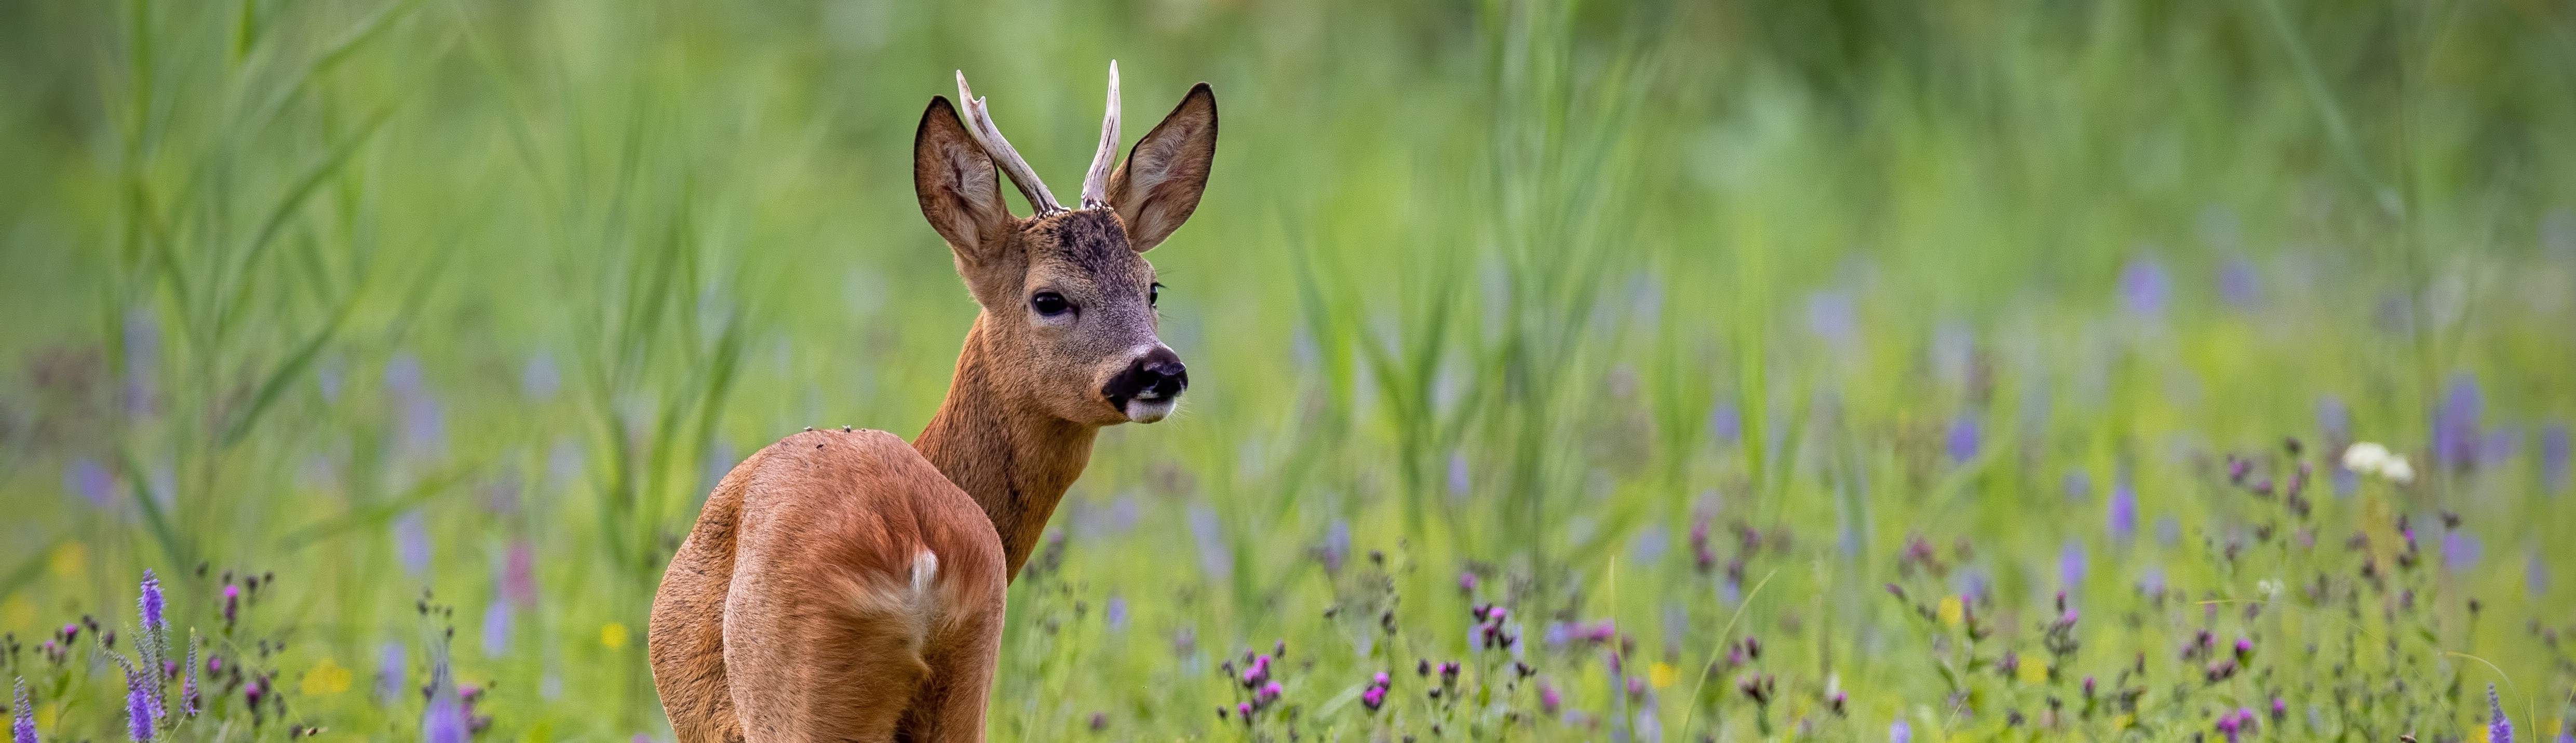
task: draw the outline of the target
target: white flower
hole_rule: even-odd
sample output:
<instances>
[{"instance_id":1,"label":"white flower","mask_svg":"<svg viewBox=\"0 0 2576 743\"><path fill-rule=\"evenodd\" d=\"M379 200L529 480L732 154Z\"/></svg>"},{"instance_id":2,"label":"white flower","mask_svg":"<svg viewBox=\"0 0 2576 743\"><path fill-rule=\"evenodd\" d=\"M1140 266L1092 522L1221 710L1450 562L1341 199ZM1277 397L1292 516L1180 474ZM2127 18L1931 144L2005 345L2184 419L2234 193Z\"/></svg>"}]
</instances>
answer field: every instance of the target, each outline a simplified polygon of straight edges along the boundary
<instances>
[{"instance_id":1,"label":"white flower","mask_svg":"<svg viewBox=\"0 0 2576 743\"><path fill-rule=\"evenodd\" d=\"M2414 471L2406 458L2402 455L2394 453L2381 444L2370 442L2357 442L2348 447L2342 459L2343 467L2359 474L2375 475L2400 484L2410 483L2414 477Z\"/></svg>"},{"instance_id":2,"label":"white flower","mask_svg":"<svg viewBox=\"0 0 2576 743\"><path fill-rule=\"evenodd\" d=\"M2392 455L2389 459L2382 463L2380 474L2384 477L2399 484L2411 483L2415 474L2408 460L2401 455Z\"/></svg>"}]
</instances>

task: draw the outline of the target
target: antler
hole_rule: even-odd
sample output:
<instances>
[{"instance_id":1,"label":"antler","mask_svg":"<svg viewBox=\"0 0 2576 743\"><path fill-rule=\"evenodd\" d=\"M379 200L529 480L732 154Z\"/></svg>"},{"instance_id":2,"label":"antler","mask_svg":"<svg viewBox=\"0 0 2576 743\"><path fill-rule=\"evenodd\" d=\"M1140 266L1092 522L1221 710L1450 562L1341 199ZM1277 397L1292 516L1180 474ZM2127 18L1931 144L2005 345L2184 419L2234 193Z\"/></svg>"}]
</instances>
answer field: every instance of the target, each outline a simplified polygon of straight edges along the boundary
<instances>
[{"instance_id":1,"label":"antler","mask_svg":"<svg viewBox=\"0 0 2576 743\"><path fill-rule=\"evenodd\" d=\"M1039 216L1066 211L1055 199L1031 167L1006 140L991 119L985 100L973 95L960 69L956 74L960 98L965 108L967 128L988 156L992 158L1020 191Z\"/></svg>"},{"instance_id":2,"label":"antler","mask_svg":"<svg viewBox=\"0 0 2576 743\"><path fill-rule=\"evenodd\" d=\"M1085 209L1109 207L1109 181L1116 162L1116 150L1120 142L1120 123L1121 113L1118 70L1115 60L1110 60L1106 106L1101 138L1095 157L1086 175L1081 192L1081 206Z\"/></svg>"}]
</instances>

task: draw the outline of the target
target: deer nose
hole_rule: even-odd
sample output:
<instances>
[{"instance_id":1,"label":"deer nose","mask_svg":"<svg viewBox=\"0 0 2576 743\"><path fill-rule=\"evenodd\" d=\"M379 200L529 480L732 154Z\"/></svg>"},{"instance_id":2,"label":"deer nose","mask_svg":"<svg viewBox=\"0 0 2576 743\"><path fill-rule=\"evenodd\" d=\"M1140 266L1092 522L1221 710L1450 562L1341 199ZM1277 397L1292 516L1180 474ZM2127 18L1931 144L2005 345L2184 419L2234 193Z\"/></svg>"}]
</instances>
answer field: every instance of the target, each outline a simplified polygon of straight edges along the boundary
<instances>
[{"instance_id":1,"label":"deer nose","mask_svg":"<svg viewBox=\"0 0 2576 743\"><path fill-rule=\"evenodd\" d=\"M1167 347L1157 346L1134 358L1126 368L1109 381L1102 391L1109 401L1123 408L1127 401L1155 402L1177 397L1188 387L1187 368L1176 354Z\"/></svg>"}]
</instances>

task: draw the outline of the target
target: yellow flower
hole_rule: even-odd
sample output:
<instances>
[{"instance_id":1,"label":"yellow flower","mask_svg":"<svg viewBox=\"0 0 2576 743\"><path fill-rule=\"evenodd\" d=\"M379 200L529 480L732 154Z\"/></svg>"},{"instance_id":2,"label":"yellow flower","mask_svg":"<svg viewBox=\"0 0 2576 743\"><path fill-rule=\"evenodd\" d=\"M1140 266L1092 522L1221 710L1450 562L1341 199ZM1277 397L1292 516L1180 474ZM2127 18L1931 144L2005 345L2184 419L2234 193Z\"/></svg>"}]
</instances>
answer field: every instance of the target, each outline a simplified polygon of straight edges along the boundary
<instances>
[{"instance_id":1,"label":"yellow flower","mask_svg":"<svg viewBox=\"0 0 2576 743\"><path fill-rule=\"evenodd\" d=\"M1667 663L1658 661L1650 665L1648 675L1649 682L1652 687L1659 690L1668 688L1676 682L1678 674L1676 669Z\"/></svg>"},{"instance_id":2,"label":"yellow flower","mask_svg":"<svg viewBox=\"0 0 2576 743\"><path fill-rule=\"evenodd\" d=\"M1965 607L1963 602L1957 595L1943 597L1938 606L1937 615L1940 622L1945 625L1956 627L1963 625L1965 620Z\"/></svg>"},{"instance_id":3,"label":"yellow flower","mask_svg":"<svg viewBox=\"0 0 2576 743\"><path fill-rule=\"evenodd\" d=\"M2116 717L2112 720L2112 724L2115 730L2124 730L2133 726L2133 715L2127 714L2123 714Z\"/></svg>"},{"instance_id":4,"label":"yellow flower","mask_svg":"<svg viewBox=\"0 0 2576 743\"><path fill-rule=\"evenodd\" d=\"M621 623L612 622L602 626L600 632L600 641L602 645L612 650L622 648L628 639L628 628Z\"/></svg>"},{"instance_id":5,"label":"yellow flower","mask_svg":"<svg viewBox=\"0 0 2576 743\"><path fill-rule=\"evenodd\" d=\"M322 696L340 693L349 689L352 682L352 671L336 663L334 659L324 658L305 674L301 683L301 692L307 696Z\"/></svg>"},{"instance_id":6,"label":"yellow flower","mask_svg":"<svg viewBox=\"0 0 2576 743\"><path fill-rule=\"evenodd\" d=\"M76 541L63 543L54 550L50 558L49 566L54 576L67 580L78 580L85 576L89 555L85 544Z\"/></svg>"},{"instance_id":7,"label":"yellow flower","mask_svg":"<svg viewBox=\"0 0 2576 743\"><path fill-rule=\"evenodd\" d=\"M2045 682L2048 677L2048 665L2044 659L2034 658L2021 658L2018 668L2018 678L2025 683L2036 684Z\"/></svg>"}]
</instances>

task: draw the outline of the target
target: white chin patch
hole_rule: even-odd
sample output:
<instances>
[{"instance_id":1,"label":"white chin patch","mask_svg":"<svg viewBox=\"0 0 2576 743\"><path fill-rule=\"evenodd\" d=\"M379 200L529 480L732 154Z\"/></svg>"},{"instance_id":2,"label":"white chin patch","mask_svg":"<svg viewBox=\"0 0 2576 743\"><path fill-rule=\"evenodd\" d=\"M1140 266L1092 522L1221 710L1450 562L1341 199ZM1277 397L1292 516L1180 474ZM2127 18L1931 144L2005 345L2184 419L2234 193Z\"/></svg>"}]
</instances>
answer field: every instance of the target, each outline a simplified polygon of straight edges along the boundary
<instances>
[{"instance_id":1,"label":"white chin patch","mask_svg":"<svg viewBox=\"0 0 2576 743\"><path fill-rule=\"evenodd\" d=\"M1160 398L1151 400L1139 399L1131 399L1125 403L1124 411L1130 421L1138 423L1154 423L1168 417L1177 405L1177 398Z\"/></svg>"}]
</instances>

